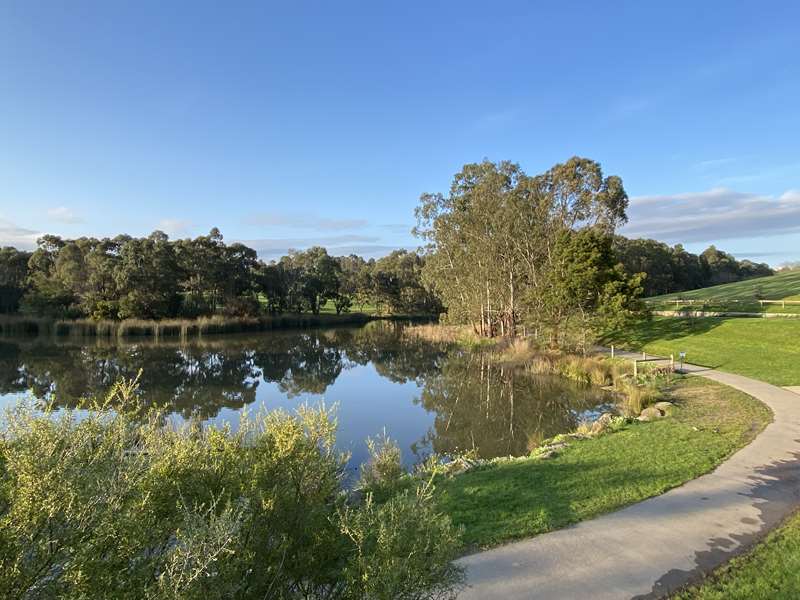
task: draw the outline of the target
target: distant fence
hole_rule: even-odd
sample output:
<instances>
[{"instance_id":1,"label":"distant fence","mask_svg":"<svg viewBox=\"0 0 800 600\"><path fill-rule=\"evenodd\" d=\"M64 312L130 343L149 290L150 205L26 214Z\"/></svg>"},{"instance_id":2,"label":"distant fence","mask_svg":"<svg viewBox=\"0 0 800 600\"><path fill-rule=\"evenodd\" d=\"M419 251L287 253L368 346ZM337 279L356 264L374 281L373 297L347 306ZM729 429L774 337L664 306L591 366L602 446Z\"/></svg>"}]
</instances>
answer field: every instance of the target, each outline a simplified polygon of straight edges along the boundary
<instances>
[{"instance_id":1,"label":"distant fence","mask_svg":"<svg viewBox=\"0 0 800 600\"><path fill-rule=\"evenodd\" d=\"M800 300L759 300L758 302L762 307L766 304L772 304L781 305L784 309L788 303L788 305L800 305Z\"/></svg>"},{"instance_id":2,"label":"distant fence","mask_svg":"<svg viewBox=\"0 0 800 600\"><path fill-rule=\"evenodd\" d=\"M710 305L747 304L752 304L757 301L755 300L724 299L708 298L703 299L685 299L663 300L648 299L647 302L655 304L664 303L675 304L676 307L683 305ZM765 305L780 305L784 308L788 305L800 305L800 300L757 300L762 308Z\"/></svg>"}]
</instances>

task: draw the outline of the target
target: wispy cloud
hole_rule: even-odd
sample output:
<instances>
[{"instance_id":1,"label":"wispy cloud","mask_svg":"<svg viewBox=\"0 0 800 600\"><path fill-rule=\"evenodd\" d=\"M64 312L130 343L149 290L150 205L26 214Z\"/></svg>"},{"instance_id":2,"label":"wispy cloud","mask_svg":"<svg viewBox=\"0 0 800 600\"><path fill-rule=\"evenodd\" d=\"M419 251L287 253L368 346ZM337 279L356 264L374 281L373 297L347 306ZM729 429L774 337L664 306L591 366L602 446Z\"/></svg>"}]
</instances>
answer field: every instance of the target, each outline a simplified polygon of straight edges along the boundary
<instances>
[{"instance_id":1,"label":"wispy cloud","mask_svg":"<svg viewBox=\"0 0 800 600\"><path fill-rule=\"evenodd\" d=\"M316 231L343 231L363 228L368 225L368 221L364 219L343 219L331 218L310 214L288 213L271 213L264 212L251 215L243 220L246 224L259 226L282 227L297 229L304 229Z\"/></svg>"},{"instance_id":2,"label":"wispy cloud","mask_svg":"<svg viewBox=\"0 0 800 600\"><path fill-rule=\"evenodd\" d=\"M391 233L398 234L409 234L414 226L410 224L398 223L394 223L390 224L383 224L379 227Z\"/></svg>"},{"instance_id":3,"label":"wispy cloud","mask_svg":"<svg viewBox=\"0 0 800 600\"><path fill-rule=\"evenodd\" d=\"M73 224L82 223L85 221L75 214L72 210L65 206L60 206L51 208L46 211L49 220L60 223L67 224Z\"/></svg>"},{"instance_id":4,"label":"wispy cloud","mask_svg":"<svg viewBox=\"0 0 800 600\"><path fill-rule=\"evenodd\" d=\"M194 224L191 221L182 219L173 219L167 218L159 221L157 225L157 229L162 231L173 237L178 237L186 235Z\"/></svg>"},{"instance_id":5,"label":"wispy cloud","mask_svg":"<svg viewBox=\"0 0 800 600\"><path fill-rule=\"evenodd\" d=\"M236 240L256 250L261 258L276 258L287 254L290 249L302 250L315 246L325 246L331 254L350 254L353 248L369 248L373 251L381 251L387 247L380 243L380 238L373 236L350 234L342 234L344 235L295 238L269 238Z\"/></svg>"},{"instance_id":6,"label":"wispy cloud","mask_svg":"<svg viewBox=\"0 0 800 600\"><path fill-rule=\"evenodd\" d=\"M795 177L800 170L800 163L795 162L790 164L777 165L758 170L720 178L717 182L721 185L733 185L790 176Z\"/></svg>"},{"instance_id":7,"label":"wispy cloud","mask_svg":"<svg viewBox=\"0 0 800 600\"><path fill-rule=\"evenodd\" d=\"M0 217L0 247L5 246L12 246L21 249L30 250L36 247L36 239L42 235L41 232L16 226L14 223Z\"/></svg>"},{"instance_id":8,"label":"wispy cloud","mask_svg":"<svg viewBox=\"0 0 800 600\"><path fill-rule=\"evenodd\" d=\"M800 191L790 190L778 197L738 192L725 188L717 188L703 192L655 196L644 196L632 198L628 213L630 222L620 231L628 237L649 237L673 243L704 242L717 240L765 236L800 232Z\"/></svg>"},{"instance_id":9,"label":"wispy cloud","mask_svg":"<svg viewBox=\"0 0 800 600\"><path fill-rule=\"evenodd\" d=\"M715 170L719 168L736 162L738 159L731 157L719 158L700 161L693 165L694 170L701 172L707 172Z\"/></svg>"}]
</instances>

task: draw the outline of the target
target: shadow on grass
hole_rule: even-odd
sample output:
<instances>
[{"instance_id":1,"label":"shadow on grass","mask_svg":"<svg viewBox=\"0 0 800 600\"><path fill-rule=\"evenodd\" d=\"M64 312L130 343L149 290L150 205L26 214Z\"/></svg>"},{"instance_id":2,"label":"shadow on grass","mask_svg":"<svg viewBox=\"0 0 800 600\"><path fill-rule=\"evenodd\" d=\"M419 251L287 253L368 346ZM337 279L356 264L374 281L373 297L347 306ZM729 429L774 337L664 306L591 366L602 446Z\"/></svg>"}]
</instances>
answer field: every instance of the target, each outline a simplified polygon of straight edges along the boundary
<instances>
[{"instance_id":1,"label":"shadow on grass","mask_svg":"<svg viewBox=\"0 0 800 600\"><path fill-rule=\"evenodd\" d=\"M694 467L687 473L678 461L667 461L654 468L646 463L650 460L639 456L619 456L615 453L604 454L590 458L583 453L571 459L560 458L504 465L465 474L438 486L440 507L453 518L454 523L464 527L465 553L567 527L596 516L620 509L665 492L700 474L707 469Z\"/></svg>"},{"instance_id":2,"label":"shadow on grass","mask_svg":"<svg viewBox=\"0 0 800 600\"><path fill-rule=\"evenodd\" d=\"M614 344L622 348L637 351L654 342L666 342L693 336L699 336L707 333L722 325L726 321L733 318L715 317L695 318L665 317L644 319L625 329L614 330L606 334L601 340L604 345ZM714 369L724 366L724 363L713 365L694 362L693 364Z\"/></svg>"}]
</instances>

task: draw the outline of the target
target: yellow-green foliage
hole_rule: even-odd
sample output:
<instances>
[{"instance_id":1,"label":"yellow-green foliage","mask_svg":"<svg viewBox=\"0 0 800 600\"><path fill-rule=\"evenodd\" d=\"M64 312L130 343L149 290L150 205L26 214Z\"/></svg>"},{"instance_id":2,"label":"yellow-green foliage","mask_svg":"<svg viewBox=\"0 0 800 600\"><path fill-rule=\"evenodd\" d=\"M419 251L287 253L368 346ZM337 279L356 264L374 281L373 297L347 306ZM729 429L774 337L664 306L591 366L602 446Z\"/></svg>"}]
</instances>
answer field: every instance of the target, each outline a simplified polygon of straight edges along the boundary
<instances>
[{"instance_id":1,"label":"yellow-green foliage","mask_svg":"<svg viewBox=\"0 0 800 600\"><path fill-rule=\"evenodd\" d=\"M407 326L403 330L403 334L407 339L416 340L422 340L434 343L444 343L451 344L456 343L468 346L475 346L480 345L486 341L475 334L469 326L433 324Z\"/></svg>"},{"instance_id":2,"label":"yellow-green foliage","mask_svg":"<svg viewBox=\"0 0 800 600\"><path fill-rule=\"evenodd\" d=\"M615 384L616 390L622 394L623 398L623 407L628 414L637 415L646 407L658 401L660 397L659 386L659 378L643 376L636 379L629 377L619 379Z\"/></svg>"},{"instance_id":3,"label":"yellow-green foliage","mask_svg":"<svg viewBox=\"0 0 800 600\"><path fill-rule=\"evenodd\" d=\"M120 599L297 598L297 589L314 598L446 598L460 582L462 573L451 562L458 550L458 539L448 519L435 512L430 489L406 490L377 505L369 499L361 502L343 492L344 456L335 450L335 422L327 410L300 409L297 413L271 412L242 420L236 433L226 428L173 427L160 413L135 414L136 382L117 385L106 402L91 405L81 414L67 410L57 414L24 403L9 412L0 443L0 598ZM116 411L106 410L113 399Z\"/></svg>"},{"instance_id":4,"label":"yellow-green foliage","mask_svg":"<svg viewBox=\"0 0 800 600\"><path fill-rule=\"evenodd\" d=\"M533 374L556 374L587 385L604 386L612 385L619 373L614 363L598 356L581 356L551 352L535 354L527 362L527 369Z\"/></svg>"}]
</instances>

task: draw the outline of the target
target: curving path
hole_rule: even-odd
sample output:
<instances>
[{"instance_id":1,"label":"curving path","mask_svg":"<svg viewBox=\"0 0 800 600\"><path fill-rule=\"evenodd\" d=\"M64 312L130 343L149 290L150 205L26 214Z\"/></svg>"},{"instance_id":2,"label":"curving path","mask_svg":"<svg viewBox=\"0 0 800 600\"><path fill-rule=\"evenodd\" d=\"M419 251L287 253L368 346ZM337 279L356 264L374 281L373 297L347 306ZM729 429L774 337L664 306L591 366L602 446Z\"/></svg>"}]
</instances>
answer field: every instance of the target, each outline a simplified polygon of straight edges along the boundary
<instances>
[{"instance_id":1,"label":"curving path","mask_svg":"<svg viewBox=\"0 0 800 600\"><path fill-rule=\"evenodd\" d=\"M664 596L725 562L779 523L800 505L800 398L797 394L769 384L741 376L687 365L687 370L742 391L760 400L772 409L775 418L757 438L713 471L668 492L618 511L566 528L464 557L457 562L467 569L467 586L458 599L589 599L658 598ZM620 356L641 356L619 352Z\"/></svg>"}]
</instances>

